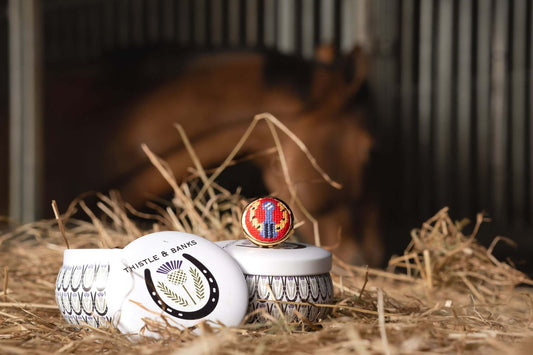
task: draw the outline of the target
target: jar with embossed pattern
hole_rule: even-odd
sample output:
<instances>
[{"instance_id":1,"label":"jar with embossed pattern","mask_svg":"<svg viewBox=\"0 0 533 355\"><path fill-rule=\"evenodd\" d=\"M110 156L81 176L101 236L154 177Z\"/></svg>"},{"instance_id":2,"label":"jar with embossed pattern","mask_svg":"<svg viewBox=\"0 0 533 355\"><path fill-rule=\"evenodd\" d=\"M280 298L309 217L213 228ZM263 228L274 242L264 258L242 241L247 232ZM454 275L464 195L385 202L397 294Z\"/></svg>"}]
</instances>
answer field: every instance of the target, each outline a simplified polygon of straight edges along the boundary
<instances>
[{"instance_id":1,"label":"jar with embossed pattern","mask_svg":"<svg viewBox=\"0 0 533 355\"><path fill-rule=\"evenodd\" d=\"M170 325L180 328L193 327L203 320L215 325L220 324L235 326L241 323L247 308L247 289L245 279L237 262L215 244L199 236L183 232L165 231L146 235L135 240L122 249L68 249L64 251L63 264L58 275L55 289L56 299L60 312L68 323L82 326L86 324L95 327L114 326L123 333L159 337L158 333L151 331L144 320L149 319L162 325Z\"/></svg>"},{"instance_id":2,"label":"jar with embossed pattern","mask_svg":"<svg viewBox=\"0 0 533 355\"><path fill-rule=\"evenodd\" d=\"M120 266L121 249L69 249L64 251L64 260L56 281L55 295L60 312L68 323L80 325L88 324L94 327L110 326L113 321L113 315L121 307L114 300L120 297L109 297L110 293L124 293L119 289L115 289L117 284L112 275L112 270Z\"/></svg>"},{"instance_id":3,"label":"jar with embossed pattern","mask_svg":"<svg viewBox=\"0 0 533 355\"><path fill-rule=\"evenodd\" d=\"M242 270L246 280L249 298L248 313L254 313L249 321L256 321L266 318L261 314L266 312L278 319L283 317L289 322L298 322L304 317L313 323L323 319L329 314L330 308L322 306L332 303L333 293L333 287L331 277L329 273L332 263L332 257L330 252L322 248L302 243L292 242L286 242L270 248L263 248L244 239L240 240L221 241L216 243L236 260Z\"/></svg>"}]
</instances>

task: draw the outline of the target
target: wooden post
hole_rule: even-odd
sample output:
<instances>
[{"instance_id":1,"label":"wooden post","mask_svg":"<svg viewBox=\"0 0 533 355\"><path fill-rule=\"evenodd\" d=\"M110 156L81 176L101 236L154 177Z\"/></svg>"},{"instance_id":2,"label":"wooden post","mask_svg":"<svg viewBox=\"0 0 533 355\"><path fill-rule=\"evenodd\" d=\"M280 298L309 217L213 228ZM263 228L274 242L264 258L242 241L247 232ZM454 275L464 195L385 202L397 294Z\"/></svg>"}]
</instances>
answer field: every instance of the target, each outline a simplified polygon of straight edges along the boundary
<instances>
[{"instance_id":1,"label":"wooden post","mask_svg":"<svg viewBox=\"0 0 533 355\"><path fill-rule=\"evenodd\" d=\"M15 220L23 223L33 221L40 216L40 203L42 187L42 153L41 90L41 23L40 0L9 0L8 7L9 34L10 132L9 215Z\"/></svg>"}]
</instances>

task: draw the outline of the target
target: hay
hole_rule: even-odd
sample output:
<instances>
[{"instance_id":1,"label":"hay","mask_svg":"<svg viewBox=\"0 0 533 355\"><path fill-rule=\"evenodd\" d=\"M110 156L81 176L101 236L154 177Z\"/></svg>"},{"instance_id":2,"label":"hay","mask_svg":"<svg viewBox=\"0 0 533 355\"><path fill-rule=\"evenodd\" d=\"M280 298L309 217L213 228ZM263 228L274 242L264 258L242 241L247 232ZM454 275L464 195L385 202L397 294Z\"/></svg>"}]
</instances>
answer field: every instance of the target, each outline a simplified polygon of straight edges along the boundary
<instances>
[{"instance_id":1,"label":"hay","mask_svg":"<svg viewBox=\"0 0 533 355\"><path fill-rule=\"evenodd\" d=\"M484 217L478 216L473 233L467 237L462 232L463 224L450 220L447 209L443 209L411 234L411 242L402 256L392 258L387 271L349 265L335 258L332 274L335 291L335 299L330 318L314 325L304 318L296 324L270 318L266 324L248 324L214 331L209 323L201 323L202 335L149 321L146 327L161 334L161 339L143 339L133 342L114 329L94 329L89 326L77 327L64 322L55 304L54 287L66 243L62 235L63 229L71 248L122 247L145 233L162 230L179 230L201 235L213 241L241 237L240 216L246 201L238 193L228 191L216 184L213 177L232 162L237 151L209 178L196 158L192 176L179 185L165 163L143 146L148 157L174 190L175 199L151 204L154 213L141 213L122 201L118 193L98 194L97 210L90 210L81 198L73 202L62 215L57 214L55 220L45 220L12 228L0 237L0 266L3 271L3 287L0 293L0 352L17 354L64 353L212 353L223 354L274 353L338 353L383 354L516 352L522 341L525 354L530 343L524 341L532 336L533 301L529 289L515 287L532 283L526 276L492 256L493 244L488 250L477 243L475 237ZM267 115L254 119L272 121ZM276 151L283 160L279 145ZM192 147L186 144L194 158Z\"/></svg>"},{"instance_id":2,"label":"hay","mask_svg":"<svg viewBox=\"0 0 533 355\"><path fill-rule=\"evenodd\" d=\"M413 230L411 234L412 239L403 256L391 259L388 266L405 268L408 273L424 281L428 289L451 286L471 292L478 301L485 302L496 302L500 300L520 283L533 285L531 281L523 274L507 264L499 261L491 254L497 242L503 240L513 244L508 238L496 237L488 249L475 242L476 235L484 219L482 214L478 214L474 230L470 236L465 236L462 232L462 228L467 221L453 223L448 214L448 208L444 208L433 217L423 224L422 228Z\"/></svg>"}]
</instances>

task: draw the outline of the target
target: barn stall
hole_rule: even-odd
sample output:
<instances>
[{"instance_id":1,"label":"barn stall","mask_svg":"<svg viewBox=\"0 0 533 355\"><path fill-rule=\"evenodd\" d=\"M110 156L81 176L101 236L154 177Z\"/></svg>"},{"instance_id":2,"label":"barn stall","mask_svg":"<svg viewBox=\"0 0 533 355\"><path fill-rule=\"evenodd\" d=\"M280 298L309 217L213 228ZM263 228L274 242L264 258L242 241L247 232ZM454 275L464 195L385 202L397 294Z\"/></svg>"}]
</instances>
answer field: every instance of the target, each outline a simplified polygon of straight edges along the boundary
<instances>
[{"instance_id":1,"label":"barn stall","mask_svg":"<svg viewBox=\"0 0 533 355\"><path fill-rule=\"evenodd\" d=\"M54 112L71 83L90 82L110 73L125 63L131 67L120 80L137 71L142 79L131 84L132 92L110 97L108 102L121 101L126 105L179 73L174 63L182 52L273 51L303 62L315 61L316 49L327 44L334 58L340 58L358 44L371 55L368 83L373 110L366 123L376 142L370 159L368 188L379 207L380 231L384 237L387 254L400 254L409 241L409 230L423 222L443 206L450 206L453 219L469 218L475 220L477 211L486 211L492 222L481 229L480 239L487 247L494 236L502 234L518 243L519 249L499 249L504 256L513 255L526 271L530 253L531 215L531 125L532 5L530 1L403 1L399 2L383 1L133 1L48 1L23 3L9 8L5 2L2 29L6 40L2 51L4 116L11 119L2 148L11 158L4 160L3 188L10 197L9 207L2 207L13 219L28 222L52 215L48 207L51 198L59 199L63 205L85 190L118 187L107 184L80 186L78 193L62 196L61 187L77 176L68 174L68 164L56 164L52 170L45 164L54 160L54 131L65 127ZM91 106L79 114L73 104L62 119L75 121L77 117L90 118ZM149 50L161 59L155 62L143 61ZM25 36L38 38L37 42L15 40ZM110 62L116 64L106 71L100 68ZM7 13L13 19L8 26Z\"/></svg>"}]
</instances>

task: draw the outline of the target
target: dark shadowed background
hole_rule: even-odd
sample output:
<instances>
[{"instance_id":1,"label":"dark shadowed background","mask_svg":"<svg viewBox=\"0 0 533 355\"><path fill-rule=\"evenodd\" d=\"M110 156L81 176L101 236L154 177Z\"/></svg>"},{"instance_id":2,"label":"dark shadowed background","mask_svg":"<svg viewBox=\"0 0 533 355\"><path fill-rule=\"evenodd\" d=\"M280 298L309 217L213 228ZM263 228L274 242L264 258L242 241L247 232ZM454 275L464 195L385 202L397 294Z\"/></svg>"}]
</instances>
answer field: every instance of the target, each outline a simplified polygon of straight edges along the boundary
<instances>
[{"instance_id":1,"label":"dark shadowed background","mask_svg":"<svg viewBox=\"0 0 533 355\"><path fill-rule=\"evenodd\" d=\"M387 254L401 252L407 241L410 228L417 226L443 206L450 206L453 217L475 219L476 212L486 211L493 223L482 228L480 238L486 245L497 234L505 235L516 241L518 248L498 247L500 255L511 255L519 267L531 270L533 246L533 154L533 90L533 0L375 0L199 0L52 0L28 1L37 9L32 21L38 35L38 70L41 80L36 82L36 95L41 98L36 135L41 142L36 151L27 152L43 164L28 165L21 155L14 154L13 146L28 147L30 125L20 125L20 138L13 142L13 117L9 114L10 77L12 88L15 73L25 73L24 63L9 63L10 53L18 37L8 27L8 3L15 4L20 2L0 0L0 214L26 221L51 216L50 199L55 198L63 207L81 192L119 187L120 180L103 181L98 162L106 159L105 149L87 139L94 126L105 131L137 104L165 85L183 77L186 64L213 54L235 53L236 58L244 52L270 58L266 77L291 83L292 91L304 95L317 61L316 48L327 47L332 51L332 68L357 45L370 54L370 68L365 103L369 109L365 126L374 138L366 188L370 190L377 203ZM34 203L19 204L9 200L21 198L10 179L22 179L33 174L38 177ZM251 177L254 187L261 176L253 167L246 166L225 178L230 186L251 185L239 176ZM17 16L20 33L31 27L22 7ZM11 90L11 95L18 95L21 108L28 104L24 91ZM22 48L18 59L30 55Z\"/></svg>"}]
</instances>

